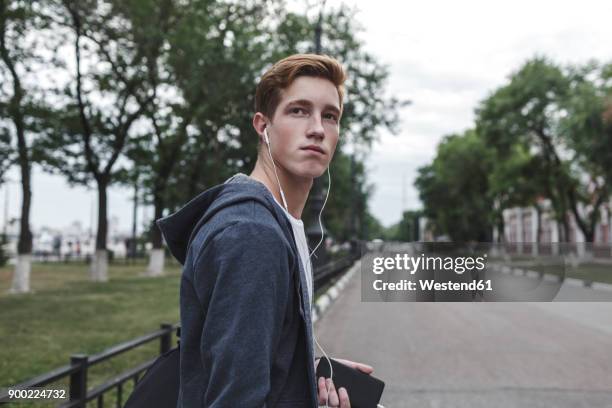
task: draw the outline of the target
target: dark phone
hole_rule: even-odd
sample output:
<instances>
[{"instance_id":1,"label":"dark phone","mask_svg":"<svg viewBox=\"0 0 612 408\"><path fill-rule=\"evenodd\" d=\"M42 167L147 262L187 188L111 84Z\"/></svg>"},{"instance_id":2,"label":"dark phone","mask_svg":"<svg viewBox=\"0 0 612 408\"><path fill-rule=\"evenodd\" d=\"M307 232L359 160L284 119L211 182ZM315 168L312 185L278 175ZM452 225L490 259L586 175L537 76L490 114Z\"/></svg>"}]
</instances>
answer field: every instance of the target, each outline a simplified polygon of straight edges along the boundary
<instances>
[{"instance_id":1,"label":"dark phone","mask_svg":"<svg viewBox=\"0 0 612 408\"><path fill-rule=\"evenodd\" d=\"M380 401L385 383L379 379L351 367L345 365L331 358L330 360L333 370L333 381L336 391L343 386L347 390L352 408L376 408ZM328 359L323 356L319 362L316 372L317 383L320 377L330 378L330 369Z\"/></svg>"}]
</instances>

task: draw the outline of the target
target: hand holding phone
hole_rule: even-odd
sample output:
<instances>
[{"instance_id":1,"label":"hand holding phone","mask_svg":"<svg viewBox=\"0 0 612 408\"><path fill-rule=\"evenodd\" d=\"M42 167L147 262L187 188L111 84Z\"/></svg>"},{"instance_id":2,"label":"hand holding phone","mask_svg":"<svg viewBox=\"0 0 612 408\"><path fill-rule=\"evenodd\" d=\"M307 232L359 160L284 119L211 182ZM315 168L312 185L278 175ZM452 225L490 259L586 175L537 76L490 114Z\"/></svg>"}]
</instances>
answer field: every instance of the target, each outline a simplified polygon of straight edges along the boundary
<instances>
[{"instance_id":1,"label":"hand holding phone","mask_svg":"<svg viewBox=\"0 0 612 408\"><path fill-rule=\"evenodd\" d=\"M336 389L343 387L347 390L350 402L352 408L377 408L381 398L384 387L384 382L377 378L341 363L332 358L328 359L322 356L317 366L316 375L317 379L320 377L330 378L331 377ZM330 370L330 361L331 365L332 370Z\"/></svg>"}]
</instances>

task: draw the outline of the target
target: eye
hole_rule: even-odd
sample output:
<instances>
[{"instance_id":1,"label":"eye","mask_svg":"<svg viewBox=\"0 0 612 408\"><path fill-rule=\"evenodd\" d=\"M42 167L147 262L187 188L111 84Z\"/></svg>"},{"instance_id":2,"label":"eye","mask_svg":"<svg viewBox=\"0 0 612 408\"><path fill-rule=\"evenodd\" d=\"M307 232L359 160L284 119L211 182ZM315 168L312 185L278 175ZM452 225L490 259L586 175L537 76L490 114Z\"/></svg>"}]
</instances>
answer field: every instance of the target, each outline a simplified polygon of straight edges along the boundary
<instances>
[{"instance_id":1,"label":"eye","mask_svg":"<svg viewBox=\"0 0 612 408\"><path fill-rule=\"evenodd\" d=\"M333 113L328 113L324 114L324 116L325 119L329 119L335 122L339 121L338 120L337 116Z\"/></svg>"},{"instance_id":2,"label":"eye","mask_svg":"<svg viewBox=\"0 0 612 408\"><path fill-rule=\"evenodd\" d=\"M290 113L295 114L305 114L307 113L305 109L300 107L293 107L290 109Z\"/></svg>"}]
</instances>

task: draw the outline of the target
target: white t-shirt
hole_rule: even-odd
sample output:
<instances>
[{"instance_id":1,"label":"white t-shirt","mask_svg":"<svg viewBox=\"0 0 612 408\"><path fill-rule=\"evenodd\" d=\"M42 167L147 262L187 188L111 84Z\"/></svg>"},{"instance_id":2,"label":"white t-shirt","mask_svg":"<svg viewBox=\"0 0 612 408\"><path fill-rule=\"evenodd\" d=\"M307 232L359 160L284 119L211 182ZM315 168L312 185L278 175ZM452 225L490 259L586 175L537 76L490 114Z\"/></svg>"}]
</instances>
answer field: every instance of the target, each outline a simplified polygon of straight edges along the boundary
<instances>
[{"instance_id":1,"label":"white t-shirt","mask_svg":"<svg viewBox=\"0 0 612 408\"><path fill-rule=\"evenodd\" d=\"M310 254L304 227L303 221L294 217L278 202L274 196L273 197L275 202L284 212L291 224L295 238L296 244L306 276L309 306L312 307L313 289L313 278L312 265L309 254Z\"/></svg>"}]
</instances>

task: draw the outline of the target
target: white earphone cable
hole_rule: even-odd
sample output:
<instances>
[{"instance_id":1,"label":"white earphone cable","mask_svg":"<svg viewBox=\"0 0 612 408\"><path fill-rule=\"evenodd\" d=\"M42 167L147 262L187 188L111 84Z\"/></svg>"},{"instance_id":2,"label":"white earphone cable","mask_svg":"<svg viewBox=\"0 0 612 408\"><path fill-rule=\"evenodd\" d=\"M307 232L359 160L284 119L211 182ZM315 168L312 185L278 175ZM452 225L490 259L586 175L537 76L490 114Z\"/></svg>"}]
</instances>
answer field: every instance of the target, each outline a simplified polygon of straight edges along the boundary
<instances>
[{"instance_id":1,"label":"white earphone cable","mask_svg":"<svg viewBox=\"0 0 612 408\"><path fill-rule=\"evenodd\" d=\"M271 151L269 139L267 132L267 129L264 129L264 132L268 149L269 155L272 162L275 175L279 188L282 200L286 210L289 212L288 207L278 176L275 165L274 160L271 154Z\"/></svg>"},{"instance_id":2,"label":"white earphone cable","mask_svg":"<svg viewBox=\"0 0 612 408\"><path fill-rule=\"evenodd\" d=\"M329 193L331 189L331 178L329 170L329 165L327 169L328 177L328 187L325 199L318 218L319 223L321 231L321 237L318 244L315 247L312 251L311 250L310 257L311 257L322 242L324 237L324 235L321 217L329 196Z\"/></svg>"},{"instance_id":3,"label":"white earphone cable","mask_svg":"<svg viewBox=\"0 0 612 408\"><path fill-rule=\"evenodd\" d=\"M323 240L324 234L321 217L327 201L331 187L331 178L329 169L329 165L327 169L328 177L328 187L325 199L318 218L321 231L321 238L319 242L312 251L309 256L310 259ZM333 383L333 368L330 360L327 354L317 340L313 327L313 338L315 342L325 357L329 365L330 369L330 379ZM328 408L329 390L326 383L326 400L325 407ZM321 364L322 360L321 358L318 363Z\"/></svg>"}]
</instances>

